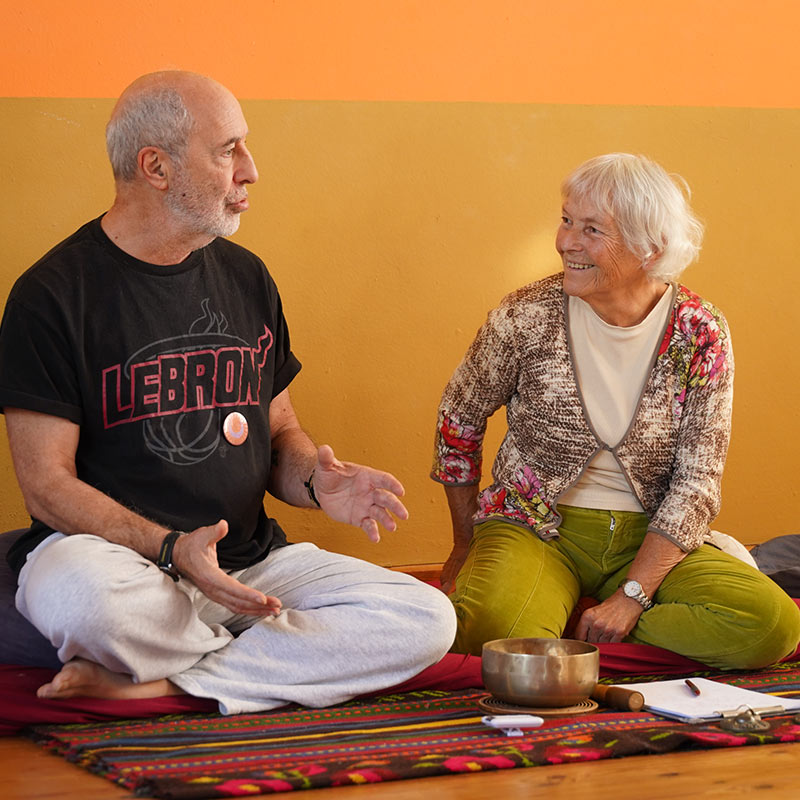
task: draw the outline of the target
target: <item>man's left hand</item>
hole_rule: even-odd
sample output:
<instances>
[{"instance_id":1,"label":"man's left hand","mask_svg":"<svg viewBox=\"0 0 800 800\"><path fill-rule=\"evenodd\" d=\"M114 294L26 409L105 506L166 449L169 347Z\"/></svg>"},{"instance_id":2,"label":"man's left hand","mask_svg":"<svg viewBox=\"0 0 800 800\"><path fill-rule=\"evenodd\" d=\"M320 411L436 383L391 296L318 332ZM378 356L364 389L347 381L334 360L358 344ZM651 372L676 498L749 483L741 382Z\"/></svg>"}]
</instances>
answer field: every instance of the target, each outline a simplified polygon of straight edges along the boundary
<instances>
[{"instance_id":1,"label":"man's left hand","mask_svg":"<svg viewBox=\"0 0 800 800\"><path fill-rule=\"evenodd\" d=\"M618 590L603 602L584 611L576 627L574 637L579 640L591 642L621 642L635 626L643 610L642 606L636 601L624 595L621 590Z\"/></svg>"},{"instance_id":2,"label":"man's left hand","mask_svg":"<svg viewBox=\"0 0 800 800\"><path fill-rule=\"evenodd\" d=\"M365 531L370 540L376 542L380 541L379 524L389 531L394 531L397 527L396 517L403 520L408 519L408 511L399 499L406 493L401 483L391 474L349 462L342 462L337 460L331 447L323 444L318 451L314 477L315 494L322 509L333 519L360 527Z\"/></svg>"}]
</instances>

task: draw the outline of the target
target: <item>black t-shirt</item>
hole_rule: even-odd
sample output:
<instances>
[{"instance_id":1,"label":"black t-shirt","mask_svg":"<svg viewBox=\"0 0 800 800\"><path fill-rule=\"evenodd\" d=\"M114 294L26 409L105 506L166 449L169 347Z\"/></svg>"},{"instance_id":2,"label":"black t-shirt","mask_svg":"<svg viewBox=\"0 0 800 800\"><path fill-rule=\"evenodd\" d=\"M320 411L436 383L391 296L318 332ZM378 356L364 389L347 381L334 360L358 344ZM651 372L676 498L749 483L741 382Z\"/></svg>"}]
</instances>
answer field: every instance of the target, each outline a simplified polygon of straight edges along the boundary
<instances>
[{"instance_id":1,"label":"black t-shirt","mask_svg":"<svg viewBox=\"0 0 800 800\"><path fill-rule=\"evenodd\" d=\"M287 541L277 522L267 517L262 506L272 460L268 405L297 375L301 365L292 353L278 290L262 262L252 253L226 239L218 239L177 265L161 266L141 262L114 246L95 219L57 246L18 279L8 300L0 331L0 406L22 408L69 419L81 427L76 462L78 477L136 512L167 527L188 531L226 518L231 530L217 547L220 566L231 569L242 568L263 559L271 548ZM12 567L19 571L27 554L53 530L37 520L8 555ZM223 435L224 420L235 411L247 420L248 435L243 444L231 445Z\"/></svg>"}]
</instances>

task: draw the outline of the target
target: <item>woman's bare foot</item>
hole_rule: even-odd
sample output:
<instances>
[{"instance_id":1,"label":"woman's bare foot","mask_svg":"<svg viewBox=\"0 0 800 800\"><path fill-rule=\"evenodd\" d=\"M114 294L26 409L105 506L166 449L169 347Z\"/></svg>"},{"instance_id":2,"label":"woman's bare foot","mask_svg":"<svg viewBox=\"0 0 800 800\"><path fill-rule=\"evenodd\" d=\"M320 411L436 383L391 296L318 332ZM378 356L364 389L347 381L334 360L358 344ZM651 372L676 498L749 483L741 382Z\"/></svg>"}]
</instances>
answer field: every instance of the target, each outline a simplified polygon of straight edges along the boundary
<instances>
[{"instance_id":1,"label":"woman's bare foot","mask_svg":"<svg viewBox=\"0 0 800 800\"><path fill-rule=\"evenodd\" d=\"M186 693L167 679L163 679L142 683L134 683L131 675L113 672L98 664L81 658L76 658L66 663L50 683L45 684L37 690L37 697L48 699L61 699L73 697L93 697L111 699L139 699Z\"/></svg>"}]
</instances>

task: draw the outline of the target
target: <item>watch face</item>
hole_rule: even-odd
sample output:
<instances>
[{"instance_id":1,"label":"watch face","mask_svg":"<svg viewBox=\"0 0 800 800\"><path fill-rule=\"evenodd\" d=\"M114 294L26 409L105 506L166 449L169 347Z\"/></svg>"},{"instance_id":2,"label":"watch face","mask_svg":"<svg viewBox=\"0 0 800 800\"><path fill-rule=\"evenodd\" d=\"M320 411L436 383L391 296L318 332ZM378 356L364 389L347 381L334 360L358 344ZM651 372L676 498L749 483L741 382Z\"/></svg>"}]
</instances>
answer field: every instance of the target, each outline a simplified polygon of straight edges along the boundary
<instances>
[{"instance_id":1,"label":"watch face","mask_svg":"<svg viewBox=\"0 0 800 800\"><path fill-rule=\"evenodd\" d=\"M641 593L642 593L642 588L638 581L632 580L628 580L625 584L623 588L624 593L629 597L635 597Z\"/></svg>"}]
</instances>

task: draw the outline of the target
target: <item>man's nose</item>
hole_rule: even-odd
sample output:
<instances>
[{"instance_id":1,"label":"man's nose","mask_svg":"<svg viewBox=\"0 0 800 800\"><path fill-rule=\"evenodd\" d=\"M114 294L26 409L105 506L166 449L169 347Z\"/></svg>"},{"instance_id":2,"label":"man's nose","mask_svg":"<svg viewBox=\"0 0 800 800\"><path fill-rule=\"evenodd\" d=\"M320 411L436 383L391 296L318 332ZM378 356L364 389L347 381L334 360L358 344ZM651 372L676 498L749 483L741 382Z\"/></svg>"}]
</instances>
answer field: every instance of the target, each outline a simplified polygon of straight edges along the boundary
<instances>
[{"instance_id":1,"label":"man's nose","mask_svg":"<svg viewBox=\"0 0 800 800\"><path fill-rule=\"evenodd\" d=\"M246 146L242 143L239 150L235 177L236 183L250 184L255 183L258 179L258 172L253 158Z\"/></svg>"}]
</instances>

